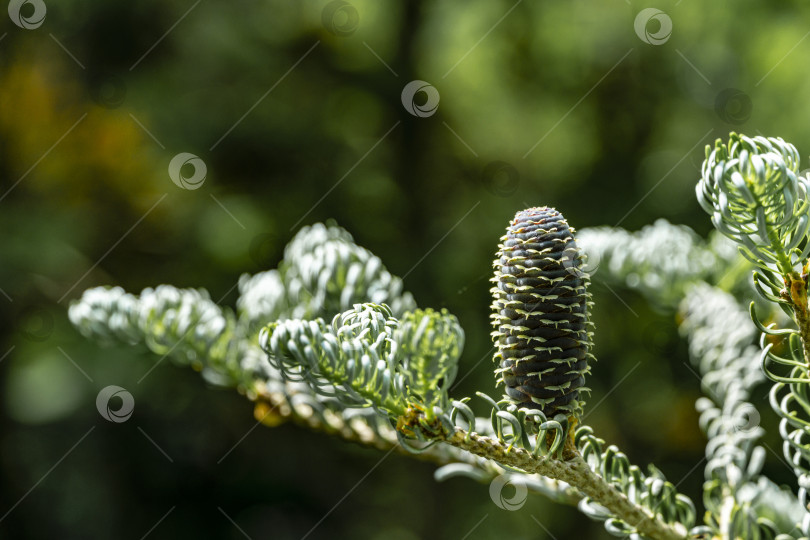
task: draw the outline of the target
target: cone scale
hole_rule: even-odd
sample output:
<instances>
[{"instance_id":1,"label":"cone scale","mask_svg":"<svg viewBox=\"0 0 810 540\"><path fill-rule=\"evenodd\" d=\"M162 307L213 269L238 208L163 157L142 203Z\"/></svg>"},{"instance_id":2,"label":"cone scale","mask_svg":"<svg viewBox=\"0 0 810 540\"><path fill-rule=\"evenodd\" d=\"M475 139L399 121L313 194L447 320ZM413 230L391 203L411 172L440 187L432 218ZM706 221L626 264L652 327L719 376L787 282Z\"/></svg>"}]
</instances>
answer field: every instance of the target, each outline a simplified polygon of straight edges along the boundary
<instances>
[{"instance_id":1,"label":"cone scale","mask_svg":"<svg viewBox=\"0 0 810 540\"><path fill-rule=\"evenodd\" d=\"M582 269L584 261L573 236L574 231L559 212L550 207L535 207L518 212L502 238L494 264L492 316L492 337L497 349L495 360L498 365L495 372L498 383L504 385L507 398L518 406L541 410L549 419L558 414L577 417L582 413L581 392L586 391L584 375L589 372L591 338L589 316L590 295L587 290L589 277Z\"/></svg>"}]
</instances>

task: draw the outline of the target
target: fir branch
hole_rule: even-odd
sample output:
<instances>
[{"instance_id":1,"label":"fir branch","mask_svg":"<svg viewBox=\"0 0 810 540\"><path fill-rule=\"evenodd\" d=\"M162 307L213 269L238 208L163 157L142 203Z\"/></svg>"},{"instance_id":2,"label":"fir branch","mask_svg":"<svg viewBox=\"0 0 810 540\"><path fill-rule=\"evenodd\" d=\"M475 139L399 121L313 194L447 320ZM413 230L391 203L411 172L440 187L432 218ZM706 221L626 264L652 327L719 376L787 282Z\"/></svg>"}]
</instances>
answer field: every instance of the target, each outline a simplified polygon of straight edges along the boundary
<instances>
[{"instance_id":1,"label":"fir branch","mask_svg":"<svg viewBox=\"0 0 810 540\"><path fill-rule=\"evenodd\" d=\"M460 429L457 429L443 440L449 444L478 456L530 473L538 474L563 481L580 490L584 495L605 508L611 515L620 517L623 522L645 537L661 540L682 540L688 537L686 527L680 523L666 523L647 509L630 501L626 495L622 493L592 470L579 454L569 460L559 460L549 456L537 456L524 449L507 447L499 441Z\"/></svg>"}]
</instances>

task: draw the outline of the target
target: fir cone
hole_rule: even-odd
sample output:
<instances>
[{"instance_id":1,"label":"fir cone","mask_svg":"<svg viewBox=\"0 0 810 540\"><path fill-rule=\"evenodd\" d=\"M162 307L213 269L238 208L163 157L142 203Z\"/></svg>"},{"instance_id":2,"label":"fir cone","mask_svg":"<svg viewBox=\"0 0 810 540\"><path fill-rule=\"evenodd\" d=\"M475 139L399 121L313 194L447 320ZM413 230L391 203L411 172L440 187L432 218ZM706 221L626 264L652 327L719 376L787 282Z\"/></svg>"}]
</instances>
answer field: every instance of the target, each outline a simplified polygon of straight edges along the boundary
<instances>
[{"instance_id":1,"label":"fir cone","mask_svg":"<svg viewBox=\"0 0 810 540\"><path fill-rule=\"evenodd\" d=\"M582 410L581 391L586 391L584 375L589 371L588 364L591 341L589 314L590 295L587 290L588 276L582 269L584 261L573 236L574 231L559 212L550 207L535 207L518 212L502 238L494 264L492 318L494 329L491 335L498 350L495 355L498 384L503 383L508 398L521 407L540 409L549 419L561 413L567 416L579 416Z\"/></svg>"}]
</instances>

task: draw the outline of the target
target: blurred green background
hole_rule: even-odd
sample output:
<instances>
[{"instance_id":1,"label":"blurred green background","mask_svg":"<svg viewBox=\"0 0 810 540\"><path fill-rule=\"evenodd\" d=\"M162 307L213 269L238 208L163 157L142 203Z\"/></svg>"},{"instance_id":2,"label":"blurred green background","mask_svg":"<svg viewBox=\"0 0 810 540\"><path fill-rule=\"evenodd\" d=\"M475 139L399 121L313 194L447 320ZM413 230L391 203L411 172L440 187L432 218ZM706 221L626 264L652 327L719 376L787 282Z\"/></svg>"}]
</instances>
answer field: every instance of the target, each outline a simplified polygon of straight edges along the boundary
<instances>
[{"instance_id":1,"label":"blurred green background","mask_svg":"<svg viewBox=\"0 0 810 540\"><path fill-rule=\"evenodd\" d=\"M734 130L785 137L805 153L810 147L808 4L800 1L656 2L673 26L668 39L660 17L633 28L644 5L634 0L546 2L505 0L380 1L268 0L259 2L46 0L47 16L37 28L25 29L0 16L0 405L0 533L5 538L303 538L388 538L607 538L600 524L533 496L519 513L498 509L486 487L464 479L434 483L431 465L395 455L389 457L292 426L255 428L251 404L234 391L208 388L196 373L164 363L144 378L156 359L140 349L100 348L82 339L66 321L68 303L91 285L116 284L134 292L160 283L207 288L214 299L233 305L237 276L275 267L285 244L302 225L333 218L400 275L421 306L446 307L458 316L468 335L455 397L493 391L488 322L488 279L498 238L514 212L526 206L553 205L577 228L616 224L635 230L661 216L706 233L710 224L695 202L694 189L705 144ZM586 421L640 465L653 462L683 491L699 502L704 442L693 407L700 383L686 366L686 346L677 337L674 314L655 312L630 291L605 289L596 273L594 286L597 357ZM125 424L107 423L95 409L96 394L110 384L121 385L135 396L135 413ZM198 190L182 190L169 179L168 162L181 151L203 159L208 173ZM400 100L403 87L417 78L434 86L441 99L434 115L413 117ZM778 481L792 482L790 471L772 453L765 471ZM767 445L779 451L771 414L763 413ZM32 21L38 8L30 1L18 13Z\"/></svg>"}]
</instances>

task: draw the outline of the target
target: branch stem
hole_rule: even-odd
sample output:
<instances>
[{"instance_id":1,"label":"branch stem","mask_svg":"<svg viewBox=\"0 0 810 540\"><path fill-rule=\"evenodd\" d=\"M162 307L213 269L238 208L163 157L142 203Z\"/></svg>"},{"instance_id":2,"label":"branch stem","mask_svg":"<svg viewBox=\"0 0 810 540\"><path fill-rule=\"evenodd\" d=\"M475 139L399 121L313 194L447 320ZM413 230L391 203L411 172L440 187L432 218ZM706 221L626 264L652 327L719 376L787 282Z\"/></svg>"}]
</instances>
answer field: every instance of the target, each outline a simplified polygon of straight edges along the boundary
<instances>
[{"instance_id":1,"label":"branch stem","mask_svg":"<svg viewBox=\"0 0 810 540\"><path fill-rule=\"evenodd\" d=\"M536 456L524 449L515 447L508 448L498 441L456 428L455 432L445 438L446 443L474 454L530 473L534 473L566 482L634 527L639 533L645 537L657 540L684 540L688 533L682 525L665 523L647 509L633 503L629 499L592 470L578 452L569 460L559 460L548 457Z\"/></svg>"},{"instance_id":2,"label":"branch stem","mask_svg":"<svg viewBox=\"0 0 810 540\"><path fill-rule=\"evenodd\" d=\"M786 252L776 228L765 217L765 223L766 231L771 250L777 259L776 265L784 280L786 287L786 292L794 312L794 318L799 329L803 348L803 354L806 365L810 366L810 313L808 309L807 282L804 276L795 270L791 261L790 254ZM760 206L764 207L755 194L755 199Z\"/></svg>"},{"instance_id":3,"label":"branch stem","mask_svg":"<svg viewBox=\"0 0 810 540\"><path fill-rule=\"evenodd\" d=\"M808 310L807 283L803 277L794 272L790 275L785 277L786 284L788 287L788 293L793 310L795 320L798 327L802 343L805 365L810 366L810 311Z\"/></svg>"},{"instance_id":4,"label":"branch stem","mask_svg":"<svg viewBox=\"0 0 810 540\"><path fill-rule=\"evenodd\" d=\"M382 424L373 428L360 419L346 420L342 415L329 411L324 411L322 415L317 415L313 409L307 405L295 404L283 393L269 391L261 385L256 385L251 393L255 403L254 416L256 420L268 427L276 427L288 421L313 430L340 437L345 441L386 452L392 449L399 454L438 465L446 465L452 463L464 463L474 467L490 480L480 480L489 481L499 475L502 470L496 463L483 459L468 452L446 445L436 445L424 452L416 453L410 452L400 445L395 430ZM538 479L537 484L529 486L531 491L542 494L550 499L559 503L576 506L582 497L576 490L547 477ZM539 485L544 485L546 489L537 489Z\"/></svg>"}]
</instances>

